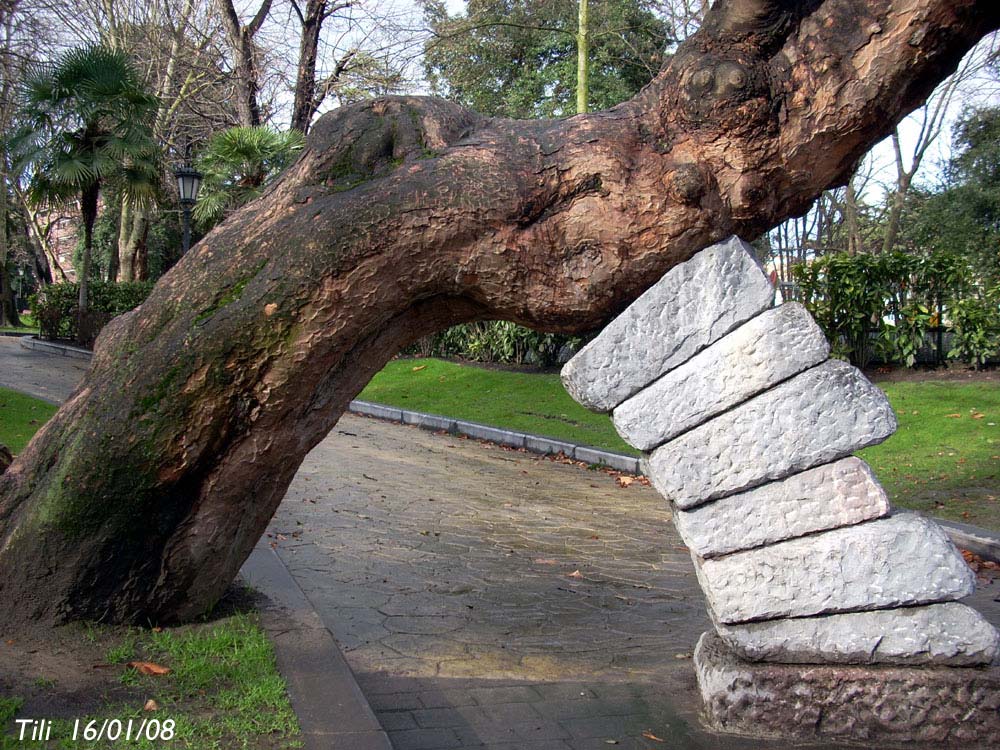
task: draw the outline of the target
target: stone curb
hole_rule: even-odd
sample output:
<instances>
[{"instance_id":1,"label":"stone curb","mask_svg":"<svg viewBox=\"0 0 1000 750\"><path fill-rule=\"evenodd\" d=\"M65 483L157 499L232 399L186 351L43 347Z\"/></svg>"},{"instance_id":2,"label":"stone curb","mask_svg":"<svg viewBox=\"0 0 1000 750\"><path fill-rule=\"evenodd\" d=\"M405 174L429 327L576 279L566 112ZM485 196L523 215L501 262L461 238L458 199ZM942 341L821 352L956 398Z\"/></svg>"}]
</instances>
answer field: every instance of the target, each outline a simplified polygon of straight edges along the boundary
<instances>
[{"instance_id":1,"label":"stone curb","mask_svg":"<svg viewBox=\"0 0 1000 750\"><path fill-rule=\"evenodd\" d=\"M42 340L34 336L24 336L20 338L20 345L27 349L38 350L61 355L81 359L90 359L92 356L92 352L86 349L70 345Z\"/></svg>"},{"instance_id":2,"label":"stone curb","mask_svg":"<svg viewBox=\"0 0 1000 750\"><path fill-rule=\"evenodd\" d=\"M349 405L349 411L356 414L407 424L433 431L442 431L512 447L521 448L533 453L548 455L561 453L571 459L604 466L631 474L642 474L641 459L623 454L545 437L442 416L412 411L354 399Z\"/></svg>"},{"instance_id":3,"label":"stone curb","mask_svg":"<svg viewBox=\"0 0 1000 750\"><path fill-rule=\"evenodd\" d=\"M933 520L942 528L954 544L961 549L965 549L981 557L985 560L1000 564L1000 535L996 532L971 525L934 518Z\"/></svg>"},{"instance_id":4,"label":"stone curb","mask_svg":"<svg viewBox=\"0 0 1000 750\"><path fill-rule=\"evenodd\" d=\"M4 337L15 338L19 338L32 337L37 335L31 332L7 331L0 331L0 336Z\"/></svg>"},{"instance_id":5,"label":"stone curb","mask_svg":"<svg viewBox=\"0 0 1000 750\"><path fill-rule=\"evenodd\" d=\"M333 637L276 552L263 542L257 545L239 572L243 580L266 597L269 602L260 607L261 621L275 648L279 671L286 680L289 696L301 730L304 750L393 750L391 742L377 719Z\"/></svg>"}]
</instances>

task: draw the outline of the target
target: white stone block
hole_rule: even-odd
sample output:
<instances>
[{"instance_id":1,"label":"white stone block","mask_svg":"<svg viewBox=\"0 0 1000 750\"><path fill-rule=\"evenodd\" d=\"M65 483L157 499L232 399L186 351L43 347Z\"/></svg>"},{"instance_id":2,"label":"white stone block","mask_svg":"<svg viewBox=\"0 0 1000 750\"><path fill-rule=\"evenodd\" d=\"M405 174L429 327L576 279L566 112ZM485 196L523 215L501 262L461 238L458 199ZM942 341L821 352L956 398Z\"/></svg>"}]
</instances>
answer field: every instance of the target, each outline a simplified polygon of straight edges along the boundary
<instances>
[{"instance_id":1,"label":"white stone block","mask_svg":"<svg viewBox=\"0 0 1000 750\"><path fill-rule=\"evenodd\" d=\"M653 451L648 462L651 482L662 494L684 510L714 499L746 490L846 456L859 449L881 442L896 430L896 418L883 392L872 384L855 368L839 360L830 360L796 376L693 429Z\"/></svg>"},{"instance_id":2,"label":"white stone block","mask_svg":"<svg viewBox=\"0 0 1000 750\"><path fill-rule=\"evenodd\" d=\"M741 326L618 406L613 413L614 425L624 440L640 450L649 450L782 381L825 360L829 353L829 346L823 333L803 306L797 303L789 303L764 312Z\"/></svg>"},{"instance_id":3,"label":"white stone block","mask_svg":"<svg viewBox=\"0 0 1000 750\"><path fill-rule=\"evenodd\" d=\"M782 542L705 561L695 557L696 571L715 619L725 624L786 617L803 617L821 614L891 608L956 600L975 592L974 574L938 525L913 513L903 513L886 518Z\"/></svg>"},{"instance_id":4,"label":"white stone block","mask_svg":"<svg viewBox=\"0 0 1000 750\"><path fill-rule=\"evenodd\" d=\"M687 511L675 508L673 514L674 524L687 546L703 559L769 544L815 532L851 525L888 515L890 507L886 494L866 463L854 456L829 464L825 464L760 487L708 503Z\"/></svg>"},{"instance_id":5,"label":"white stone block","mask_svg":"<svg viewBox=\"0 0 1000 750\"><path fill-rule=\"evenodd\" d=\"M768 661L788 663L815 663L979 666L992 664L1000 651L1000 636L978 611L959 603L950 602L922 606L801 618L781 619L736 625L717 624L717 632L739 656L750 661Z\"/></svg>"},{"instance_id":6,"label":"white stone block","mask_svg":"<svg viewBox=\"0 0 1000 750\"><path fill-rule=\"evenodd\" d=\"M585 407L597 411L609 411L665 372L683 363L699 351L728 333L772 304L773 288L752 254L752 249L736 236L707 248L669 271L570 360L562 369L562 381L570 395Z\"/></svg>"}]
</instances>

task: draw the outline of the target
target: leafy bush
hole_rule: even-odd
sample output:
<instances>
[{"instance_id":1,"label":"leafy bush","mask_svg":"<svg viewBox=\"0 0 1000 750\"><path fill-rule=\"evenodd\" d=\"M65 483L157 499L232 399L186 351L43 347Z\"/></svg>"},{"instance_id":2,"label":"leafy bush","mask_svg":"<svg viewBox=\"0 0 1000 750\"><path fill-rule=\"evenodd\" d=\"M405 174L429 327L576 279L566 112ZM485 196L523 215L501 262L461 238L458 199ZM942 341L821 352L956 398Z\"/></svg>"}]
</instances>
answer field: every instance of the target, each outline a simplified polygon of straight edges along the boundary
<instances>
[{"instance_id":1,"label":"leafy bush","mask_svg":"<svg viewBox=\"0 0 1000 750\"><path fill-rule=\"evenodd\" d=\"M458 358L488 363L554 365L558 363L560 352L564 346L578 348L582 340L578 337L538 332L508 321L487 321L457 325L421 340L406 352L424 357Z\"/></svg>"},{"instance_id":2,"label":"leafy bush","mask_svg":"<svg viewBox=\"0 0 1000 750\"><path fill-rule=\"evenodd\" d=\"M959 301L953 306L951 313L954 335L954 346L949 353L949 357L956 357L978 368L982 367L1000 351L1000 288L995 288L984 297L970 297Z\"/></svg>"},{"instance_id":3,"label":"leafy bush","mask_svg":"<svg viewBox=\"0 0 1000 750\"><path fill-rule=\"evenodd\" d=\"M31 298L32 314L38 322L41 336L48 339L64 339L75 340L87 346L92 345L100 330L114 317L135 308L145 300L153 286L153 282L127 282L115 283L92 281L90 285L89 308L87 315L81 320L78 305L79 287L77 283L66 282L47 286Z\"/></svg>"},{"instance_id":4,"label":"leafy bush","mask_svg":"<svg viewBox=\"0 0 1000 750\"><path fill-rule=\"evenodd\" d=\"M886 362L897 362L913 367L929 332L936 328L940 332L951 324L959 342L947 357L961 356L968 361L981 364L996 351L988 332L993 325L987 321L991 309L995 320L997 304L978 300L968 292L975 282L976 276L967 259L957 253L934 251L922 256L897 252L878 254L830 254L793 268L801 292L802 300L831 342L833 354L848 359L858 367L866 367L876 355ZM938 343L939 361L946 356Z\"/></svg>"}]
</instances>

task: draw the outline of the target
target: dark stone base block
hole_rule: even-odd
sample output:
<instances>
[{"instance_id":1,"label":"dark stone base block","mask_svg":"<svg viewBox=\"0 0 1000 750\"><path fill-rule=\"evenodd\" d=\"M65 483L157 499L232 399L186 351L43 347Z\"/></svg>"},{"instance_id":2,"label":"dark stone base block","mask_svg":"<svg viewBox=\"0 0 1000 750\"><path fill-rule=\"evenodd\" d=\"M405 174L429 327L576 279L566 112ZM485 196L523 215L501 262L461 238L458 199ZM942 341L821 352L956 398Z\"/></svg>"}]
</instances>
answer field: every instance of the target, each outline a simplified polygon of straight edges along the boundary
<instances>
[{"instance_id":1,"label":"dark stone base block","mask_svg":"<svg viewBox=\"0 0 1000 750\"><path fill-rule=\"evenodd\" d=\"M931 747L1000 748L1000 668L934 667L890 667L756 663L744 661L734 654L714 631L702 635L693 658L709 724L719 731L751 736L809 740L834 740L885 744L924 743Z\"/></svg>"}]
</instances>

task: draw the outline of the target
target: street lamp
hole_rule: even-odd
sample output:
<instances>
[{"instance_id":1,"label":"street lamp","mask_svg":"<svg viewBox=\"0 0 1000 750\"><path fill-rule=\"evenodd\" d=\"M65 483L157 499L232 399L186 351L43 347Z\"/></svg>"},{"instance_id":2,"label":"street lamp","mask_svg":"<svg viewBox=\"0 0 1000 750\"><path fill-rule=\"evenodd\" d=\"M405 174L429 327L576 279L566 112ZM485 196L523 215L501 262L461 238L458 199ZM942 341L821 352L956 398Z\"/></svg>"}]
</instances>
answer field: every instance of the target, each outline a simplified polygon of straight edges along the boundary
<instances>
[{"instance_id":1,"label":"street lamp","mask_svg":"<svg viewBox=\"0 0 1000 750\"><path fill-rule=\"evenodd\" d=\"M194 169L187 160L184 165L176 168L174 172L177 181L183 218L183 230L182 255L186 253L190 246L190 234L191 212L196 202L203 174Z\"/></svg>"}]
</instances>

